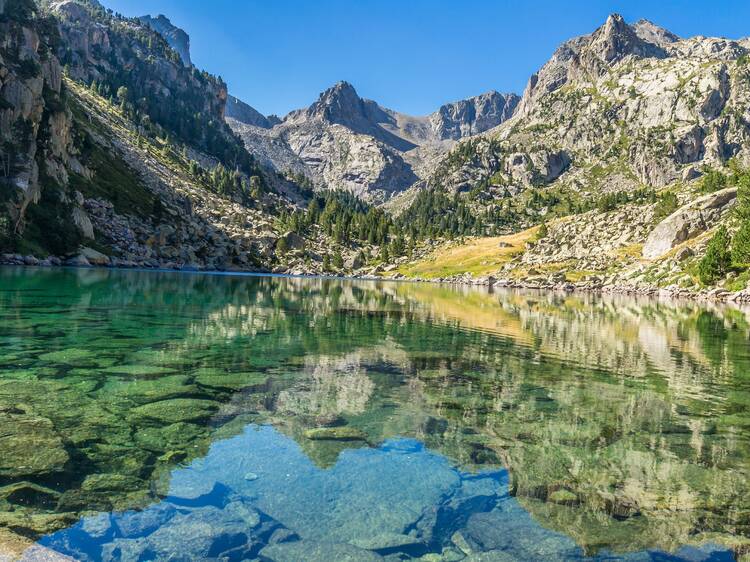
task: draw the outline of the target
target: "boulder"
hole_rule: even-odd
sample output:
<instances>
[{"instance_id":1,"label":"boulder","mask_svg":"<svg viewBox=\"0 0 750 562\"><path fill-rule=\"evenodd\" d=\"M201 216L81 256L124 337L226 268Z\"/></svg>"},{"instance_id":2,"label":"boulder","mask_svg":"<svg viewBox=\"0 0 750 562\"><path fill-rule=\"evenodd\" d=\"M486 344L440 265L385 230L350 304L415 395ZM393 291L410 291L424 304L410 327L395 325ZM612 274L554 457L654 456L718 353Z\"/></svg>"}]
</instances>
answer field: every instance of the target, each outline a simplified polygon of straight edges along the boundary
<instances>
[{"instance_id":1,"label":"boulder","mask_svg":"<svg viewBox=\"0 0 750 562\"><path fill-rule=\"evenodd\" d=\"M713 227L735 201L737 193L736 188L729 188L702 197L682 207L658 224L647 238L642 251L643 256L648 259L656 259L664 255L677 245L693 238Z\"/></svg>"},{"instance_id":2,"label":"boulder","mask_svg":"<svg viewBox=\"0 0 750 562\"><path fill-rule=\"evenodd\" d=\"M53 425L49 419L30 416L10 414L0 414L0 449L2 453L0 457L0 477L11 479L45 476L63 471L69 457L62 441L54 429Z\"/></svg>"},{"instance_id":3,"label":"boulder","mask_svg":"<svg viewBox=\"0 0 750 562\"><path fill-rule=\"evenodd\" d=\"M79 257L82 257L87 260L90 265L106 266L110 265L110 258L104 254L98 251L88 247L83 247L80 251Z\"/></svg>"},{"instance_id":4,"label":"boulder","mask_svg":"<svg viewBox=\"0 0 750 562\"><path fill-rule=\"evenodd\" d=\"M356 255L345 260L344 264L345 268L349 270L353 270L360 269L364 264L359 254Z\"/></svg>"},{"instance_id":5,"label":"boulder","mask_svg":"<svg viewBox=\"0 0 750 562\"><path fill-rule=\"evenodd\" d=\"M300 250L304 249L305 245L305 240L301 236L294 232L290 231L283 235L281 239L286 243L287 247L291 250Z\"/></svg>"},{"instance_id":6,"label":"boulder","mask_svg":"<svg viewBox=\"0 0 750 562\"><path fill-rule=\"evenodd\" d=\"M91 264L84 255L78 255L70 258L66 259L64 263L66 266L79 267L90 267Z\"/></svg>"},{"instance_id":7,"label":"boulder","mask_svg":"<svg viewBox=\"0 0 750 562\"><path fill-rule=\"evenodd\" d=\"M205 421L218 409L218 405L214 402L207 400L183 398L176 398L146 404L135 408L131 412L132 417L138 419L148 419L163 423L170 424L181 422L192 422Z\"/></svg>"}]
</instances>

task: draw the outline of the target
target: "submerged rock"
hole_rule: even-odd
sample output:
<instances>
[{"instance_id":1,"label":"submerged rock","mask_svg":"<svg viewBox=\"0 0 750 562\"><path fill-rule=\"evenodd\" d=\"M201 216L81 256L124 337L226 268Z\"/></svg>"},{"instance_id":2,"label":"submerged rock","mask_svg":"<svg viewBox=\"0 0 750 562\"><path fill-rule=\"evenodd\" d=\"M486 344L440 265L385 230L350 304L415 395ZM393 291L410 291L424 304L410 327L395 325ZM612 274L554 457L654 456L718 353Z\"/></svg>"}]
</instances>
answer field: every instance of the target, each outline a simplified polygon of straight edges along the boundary
<instances>
[{"instance_id":1,"label":"submerged rock","mask_svg":"<svg viewBox=\"0 0 750 562\"><path fill-rule=\"evenodd\" d=\"M308 439L313 440L350 441L367 441L367 435L359 429L343 426L345 427L327 427L311 429L304 432L304 436Z\"/></svg>"},{"instance_id":2,"label":"submerged rock","mask_svg":"<svg viewBox=\"0 0 750 562\"><path fill-rule=\"evenodd\" d=\"M30 416L0 413L0 477L16 479L33 476L43 476L63 471L69 460L69 456L59 435L55 432L52 422L48 419Z\"/></svg>"},{"instance_id":3,"label":"submerged rock","mask_svg":"<svg viewBox=\"0 0 750 562\"><path fill-rule=\"evenodd\" d=\"M156 421L168 423L187 422L195 422L208 419L218 408L218 404L212 401L200 399L180 398L173 399L154 402L137 407L132 410L131 416L135 418L147 418Z\"/></svg>"},{"instance_id":4,"label":"submerged rock","mask_svg":"<svg viewBox=\"0 0 750 562\"><path fill-rule=\"evenodd\" d=\"M312 541L297 541L275 544L265 548L260 552L263 559L272 562L298 562L303 560L307 562L329 562L334 560L338 562L376 562L384 559L374 552L343 543L324 543Z\"/></svg>"}]
</instances>

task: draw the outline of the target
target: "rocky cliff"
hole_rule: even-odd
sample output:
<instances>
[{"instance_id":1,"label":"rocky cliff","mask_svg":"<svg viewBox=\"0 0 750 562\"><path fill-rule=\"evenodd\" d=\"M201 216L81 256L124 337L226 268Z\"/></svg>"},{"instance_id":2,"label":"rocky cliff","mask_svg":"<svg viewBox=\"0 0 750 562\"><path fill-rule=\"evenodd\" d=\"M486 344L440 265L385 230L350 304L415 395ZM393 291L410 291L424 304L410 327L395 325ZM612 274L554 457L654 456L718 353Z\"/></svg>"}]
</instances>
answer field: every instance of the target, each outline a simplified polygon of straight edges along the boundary
<instances>
[{"instance_id":1,"label":"rocky cliff","mask_svg":"<svg viewBox=\"0 0 750 562\"><path fill-rule=\"evenodd\" d=\"M63 84L63 72L59 61L51 47L58 38L54 22L37 16L34 2L18 0L11 3L0 3L0 102L0 172L2 179L0 218L0 243L24 233L29 225L29 215L52 215L47 226L53 230L46 234L52 245L66 245L66 237L76 238L75 230L63 227L68 223L76 223L83 233L89 233L91 226L79 204L67 189L70 169L86 174L85 169L78 160L73 146L72 115L65 102L67 94Z\"/></svg>"},{"instance_id":2,"label":"rocky cliff","mask_svg":"<svg viewBox=\"0 0 750 562\"><path fill-rule=\"evenodd\" d=\"M503 94L493 91L469 99L443 105L438 111L428 117L434 136L441 140L457 140L487 131L499 125L512 117L520 100L516 94Z\"/></svg>"},{"instance_id":3,"label":"rocky cliff","mask_svg":"<svg viewBox=\"0 0 750 562\"><path fill-rule=\"evenodd\" d=\"M161 35L172 49L178 53L183 63L187 67L192 66L190 51L190 39L188 34L180 28L173 25L171 21L164 15L159 15L155 17L149 16L143 16L139 18L140 22L146 25Z\"/></svg>"},{"instance_id":4,"label":"rocky cliff","mask_svg":"<svg viewBox=\"0 0 750 562\"><path fill-rule=\"evenodd\" d=\"M229 95L226 106L225 115L227 119L231 119L241 124L268 129L281 122L279 118L275 116L270 116L266 117L249 105L234 96Z\"/></svg>"}]
</instances>

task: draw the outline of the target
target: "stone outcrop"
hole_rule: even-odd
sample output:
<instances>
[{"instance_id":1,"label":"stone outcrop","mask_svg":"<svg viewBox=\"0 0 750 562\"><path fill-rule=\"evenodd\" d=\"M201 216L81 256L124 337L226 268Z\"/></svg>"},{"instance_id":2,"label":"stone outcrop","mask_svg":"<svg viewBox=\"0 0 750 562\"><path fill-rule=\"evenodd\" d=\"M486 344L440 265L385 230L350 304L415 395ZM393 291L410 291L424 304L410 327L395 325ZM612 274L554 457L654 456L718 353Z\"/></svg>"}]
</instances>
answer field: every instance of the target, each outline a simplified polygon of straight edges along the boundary
<instances>
[{"instance_id":1,"label":"stone outcrop","mask_svg":"<svg viewBox=\"0 0 750 562\"><path fill-rule=\"evenodd\" d=\"M702 197L682 207L658 224L649 235L643 247L643 257L650 259L660 258L676 246L705 232L714 226L731 207L736 200L737 192L736 188L729 188Z\"/></svg>"}]
</instances>

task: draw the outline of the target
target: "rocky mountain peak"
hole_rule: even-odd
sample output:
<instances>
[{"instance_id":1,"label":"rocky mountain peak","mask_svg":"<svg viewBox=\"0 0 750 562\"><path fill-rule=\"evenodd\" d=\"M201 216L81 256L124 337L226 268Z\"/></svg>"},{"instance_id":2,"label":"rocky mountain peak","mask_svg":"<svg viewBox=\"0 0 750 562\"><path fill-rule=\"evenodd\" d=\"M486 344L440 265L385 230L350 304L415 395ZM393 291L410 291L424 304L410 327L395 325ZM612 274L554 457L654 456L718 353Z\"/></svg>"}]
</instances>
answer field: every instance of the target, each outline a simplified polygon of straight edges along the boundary
<instances>
[{"instance_id":1,"label":"rocky mountain peak","mask_svg":"<svg viewBox=\"0 0 750 562\"><path fill-rule=\"evenodd\" d=\"M605 63L611 64L620 60L626 56L633 55L640 57L652 57L663 58L667 55L663 48L640 37L634 28L627 24L620 14L612 14L607 19L604 25L593 33L589 44L583 53L595 56Z\"/></svg>"},{"instance_id":2,"label":"rocky mountain peak","mask_svg":"<svg viewBox=\"0 0 750 562\"><path fill-rule=\"evenodd\" d=\"M138 18L139 21L161 35L166 40L170 47L178 53L183 63L187 67L192 66L190 51L190 39L188 34L184 30L174 25L165 15L160 15L153 17L148 15Z\"/></svg>"},{"instance_id":3,"label":"rocky mountain peak","mask_svg":"<svg viewBox=\"0 0 750 562\"><path fill-rule=\"evenodd\" d=\"M666 29L646 19L641 19L631 26L635 32L642 40L659 46L665 48L669 45L680 40L680 37Z\"/></svg>"},{"instance_id":4,"label":"rocky mountain peak","mask_svg":"<svg viewBox=\"0 0 750 562\"><path fill-rule=\"evenodd\" d=\"M565 42L558 48L550 59L538 72L531 76L519 108L519 113L525 114L529 112L535 100L545 94L556 90L571 81L581 80L586 81L604 74L613 66L629 56L640 58L655 58L662 59L670 56L666 47L680 38L644 19L630 26L620 14L614 13L609 16L604 24L589 35L577 37Z\"/></svg>"},{"instance_id":5,"label":"rocky mountain peak","mask_svg":"<svg viewBox=\"0 0 750 562\"><path fill-rule=\"evenodd\" d=\"M365 110L363 101L359 96L354 87L349 83L345 81L340 81L330 88L321 93L318 100L308 108L308 114L314 116L322 118L333 123L348 124L353 120L359 118L365 118Z\"/></svg>"}]
</instances>

